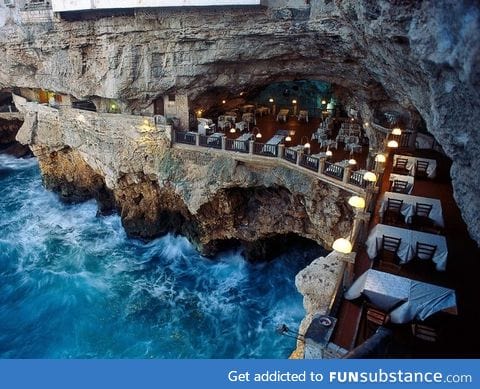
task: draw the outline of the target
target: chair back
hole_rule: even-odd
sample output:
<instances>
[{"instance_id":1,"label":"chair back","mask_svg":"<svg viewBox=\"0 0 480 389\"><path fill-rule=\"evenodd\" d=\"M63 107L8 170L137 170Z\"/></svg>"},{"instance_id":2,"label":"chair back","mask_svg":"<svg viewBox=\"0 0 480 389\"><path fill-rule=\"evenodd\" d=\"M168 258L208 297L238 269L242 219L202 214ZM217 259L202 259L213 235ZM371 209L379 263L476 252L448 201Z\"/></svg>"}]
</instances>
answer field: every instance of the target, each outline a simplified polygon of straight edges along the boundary
<instances>
[{"instance_id":1,"label":"chair back","mask_svg":"<svg viewBox=\"0 0 480 389\"><path fill-rule=\"evenodd\" d=\"M407 163L408 163L408 159L404 158L397 158L395 162L395 166L394 167L398 169L406 169Z\"/></svg>"},{"instance_id":2,"label":"chair back","mask_svg":"<svg viewBox=\"0 0 480 389\"><path fill-rule=\"evenodd\" d=\"M416 171L417 175L419 173L425 175L427 174L427 170L429 165L429 161L427 161L417 160L416 165Z\"/></svg>"},{"instance_id":3,"label":"chair back","mask_svg":"<svg viewBox=\"0 0 480 389\"><path fill-rule=\"evenodd\" d=\"M399 214L401 210L403 204L403 200L388 198L387 201L387 212L390 213Z\"/></svg>"},{"instance_id":4,"label":"chair back","mask_svg":"<svg viewBox=\"0 0 480 389\"><path fill-rule=\"evenodd\" d=\"M415 324L412 324L412 332L415 338L421 339L428 342L436 342L438 339L438 334L436 329L432 327L425 325L417 323L413 323Z\"/></svg>"},{"instance_id":5,"label":"chair back","mask_svg":"<svg viewBox=\"0 0 480 389\"><path fill-rule=\"evenodd\" d=\"M432 209L432 204L418 203L416 203L415 206L415 215L423 217L428 218L430 213Z\"/></svg>"},{"instance_id":6,"label":"chair back","mask_svg":"<svg viewBox=\"0 0 480 389\"><path fill-rule=\"evenodd\" d=\"M382 250L390 252L396 254L400 246L401 242L401 238L392 237L392 236L383 235L382 238Z\"/></svg>"},{"instance_id":7,"label":"chair back","mask_svg":"<svg viewBox=\"0 0 480 389\"><path fill-rule=\"evenodd\" d=\"M416 245L416 258L422 260L432 260L435 253L437 249L437 246L424 243L417 242Z\"/></svg>"},{"instance_id":8,"label":"chair back","mask_svg":"<svg viewBox=\"0 0 480 389\"><path fill-rule=\"evenodd\" d=\"M399 180L394 180L392 183L391 190L392 192L401 193L407 193L408 191L408 183L407 181Z\"/></svg>"}]
</instances>

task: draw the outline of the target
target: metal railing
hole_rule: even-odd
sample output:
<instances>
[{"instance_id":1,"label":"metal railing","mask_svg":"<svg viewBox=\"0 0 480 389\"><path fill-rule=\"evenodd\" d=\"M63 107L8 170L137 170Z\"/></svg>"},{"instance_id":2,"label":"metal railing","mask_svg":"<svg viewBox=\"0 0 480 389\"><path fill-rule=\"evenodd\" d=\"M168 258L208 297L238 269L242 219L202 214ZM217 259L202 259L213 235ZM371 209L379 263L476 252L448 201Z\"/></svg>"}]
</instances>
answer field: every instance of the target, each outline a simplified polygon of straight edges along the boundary
<instances>
[{"instance_id":1,"label":"metal railing","mask_svg":"<svg viewBox=\"0 0 480 389\"><path fill-rule=\"evenodd\" d=\"M318 172L319 166L319 159L315 157L304 154L302 154L300 160L300 165L308 169L313 171Z\"/></svg>"},{"instance_id":2,"label":"metal railing","mask_svg":"<svg viewBox=\"0 0 480 389\"><path fill-rule=\"evenodd\" d=\"M343 167L327 161L325 161L325 168L323 172L325 174L329 176L339 180L343 180L344 171Z\"/></svg>"},{"instance_id":3,"label":"metal railing","mask_svg":"<svg viewBox=\"0 0 480 389\"><path fill-rule=\"evenodd\" d=\"M226 139L225 149L229 151L235 151L243 153L249 153L249 141L247 140L244 141L240 140L230 139Z\"/></svg>"},{"instance_id":4,"label":"metal railing","mask_svg":"<svg viewBox=\"0 0 480 389\"><path fill-rule=\"evenodd\" d=\"M176 143L182 143L186 144L195 145L196 143L196 134L194 133L183 131L175 131L174 134L175 134L174 139Z\"/></svg>"},{"instance_id":5,"label":"metal railing","mask_svg":"<svg viewBox=\"0 0 480 389\"><path fill-rule=\"evenodd\" d=\"M362 188L364 188L366 187L366 183L363 177L364 173L354 172L352 172L349 178L348 182L353 185L358 186Z\"/></svg>"},{"instance_id":6,"label":"metal railing","mask_svg":"<svg viewBox=\"0 0 480 389\"><path fill-rule=\"evenodd\" d=\"M222 138L220 137L215 137L202 135L198 135L199 139L199 145L203 147L209 147L219 149L223 148L222 147Z\"/></svg>"},{"instance_id":7,"label":"metal railing","mask_svg":"<svg viewBox=\"0 0 480 389\"><path fill-rule=\"evenodd\" d=\"M287 148L286 148L284 152L283 159L290 162L294 164L296 164L298 155L298 152L294 150Z\"/></svg>"},{"instance_id":8,"label":"metal railing","mask_svg":"<svg viewBox=\"0 0 480 389\"><path fill-rule=\"evenodd\" d=\"M259 155L267 156L272 157L277 157L278 153L278 145L267 144L259 143L255 142L254 144L253 153Z\"/></svg>"}]
</instances>

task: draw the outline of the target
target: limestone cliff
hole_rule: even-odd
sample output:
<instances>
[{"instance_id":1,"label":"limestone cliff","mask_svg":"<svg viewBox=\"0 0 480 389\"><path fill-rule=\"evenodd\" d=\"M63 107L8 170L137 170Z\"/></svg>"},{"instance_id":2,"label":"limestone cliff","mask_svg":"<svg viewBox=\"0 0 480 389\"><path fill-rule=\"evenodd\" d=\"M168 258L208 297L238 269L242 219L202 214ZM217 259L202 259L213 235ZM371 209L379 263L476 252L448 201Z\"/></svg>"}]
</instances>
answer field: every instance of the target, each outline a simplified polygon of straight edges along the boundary
<instances>
[{"instance_id":1,"label":"limestone cliff","mask_svg":"<svg viewBox=\"0 0 480 389\"><path fill-rule=\"evenodd\" d=\"M351 193L319 180L317 176L290 168L264 158L262 164L248 156L241 158L232 153L202 149L171 147L168 137L149 123L149 119L132 116L91 113L69 108L58 109L27 102L21 98L15 97L16 104L25 115L25 122L17 136L22 143L30 145L39 160L45 184L71 202L93 197L99 201L102 211L117 208L121 216L124 227L130 235L149 239L172 230L186 234L204 254L212 255L233 243L241 243L250 258L261 258L271 254L295 237L307 238L329 248L338 236L347 236L351 228L353 214L346 202Z\"/></svg>"},{"instance_id":2,"label":"limestone cliff","mask_svg":"<svg viewBox=\"0 0 480 389\"><path fill-rule=\"evenodd\" d=\"M80 98L117 98L125 112L140 112L158 96L168 93L188 93L191 108L211 107L218 103L219 97L232 98L277 80L318 79L332 82L347 104L359 109L365 121L371 121L378 110L386 104L410 111L413 125L422 117L427 127L453 161L451 173L456 197L472 236L480 243L480 227L477 221L480 206L479 158L480 133L476 128L480 120L480 41L479 37L480 13L477 1L353 0L312 0L307 8L304 1L268 1L269 7L226 8L220 7L137 10L129 16L104 17L96 16L74 20L56 20L51 23L21 25L1 7L0 48L2 63L0 70L0 87L36 87L61 92Z\"/></svg>"}]
</instances>

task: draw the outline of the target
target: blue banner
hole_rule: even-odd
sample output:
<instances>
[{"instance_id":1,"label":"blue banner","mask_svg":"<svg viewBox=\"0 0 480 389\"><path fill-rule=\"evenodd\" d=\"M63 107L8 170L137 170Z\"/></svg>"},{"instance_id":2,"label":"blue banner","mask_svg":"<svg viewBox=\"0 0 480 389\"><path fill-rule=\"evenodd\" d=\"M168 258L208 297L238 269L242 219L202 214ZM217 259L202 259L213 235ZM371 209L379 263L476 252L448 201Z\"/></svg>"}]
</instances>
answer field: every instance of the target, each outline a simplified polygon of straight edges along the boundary
<instances>
[{"instance_id":1,"label":"blue banner","mask_svg":"<svg viewBox=\"0 0 480 389\"><path fill-rule=\"evenodd\" d=\"M1 388L30 389L46 388L51 389L102 388L133 389L174 387L172 388L271 388L276 387L315 388L322 387L334 388L360 385L364 387L387 388L427 384L429 388L443 387L474 388L479 387L479 360L275 360L0 360Z\"/></svg>"}]
</instances>

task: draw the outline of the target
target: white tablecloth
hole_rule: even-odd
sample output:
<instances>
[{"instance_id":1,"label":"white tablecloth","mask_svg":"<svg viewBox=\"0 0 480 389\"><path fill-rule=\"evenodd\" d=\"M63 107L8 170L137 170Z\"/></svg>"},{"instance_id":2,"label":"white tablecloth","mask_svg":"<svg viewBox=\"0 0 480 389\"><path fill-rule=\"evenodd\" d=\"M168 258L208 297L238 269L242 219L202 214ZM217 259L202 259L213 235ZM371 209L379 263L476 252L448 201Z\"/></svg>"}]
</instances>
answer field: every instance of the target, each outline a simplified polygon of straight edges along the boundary
<instances>
[{"instance_id":1,"label":"white tablecloth","mask_svg":"<svg viewBox=\"0 0 480 389\"><path fill-rule=\"evenodd\" d=\"M410 156L398 155L394 155L394 166L395 166L397 158L401 158L409 160L408 161L406 167L409 171L409 175L415 176L416 162L418 161L422 161L429 162L429 164L427 168L427 174L429 178L435 178L436 174L437 163L436 160L429 159Z\"/></svg>"},{"instance_id":2,"label":"white tablecloth","mask_svg":"<svg viewBox=\"0 0 480 389\"><path fill-rule=\"evenodd\" d=\"M377 224L371 231L366 243L368 256L372 259L376 257L378 249L381 248L382 240L382 236L385 235L402 239L397 254L403 264L409 261L414 257L417 242L429 244L438 246L433 257L433 261L436 265L437 270L442 271L446 269L448 251L445 237L441 235L437 235L390 226L382 224Z\"/></svg>"},{"instance_id":3,"label":"white tablecloth","mask_svg":"<svg viewBox=\"0 0 480 389\"><path fill-rule=\"evenodd\" d=\"M277 145L281 143L285 137L282 135L275 135L266 142L267 145Z\"/></svg>"},{"instance_id":4,"label":"white tablecloth","mask_svg":"<svg viewBox=\"0 0 480 389\"><path fill-rule=\"evenodd\" d=\"M405 216L406 223L410 223L412 217L415 213L415 203L431 204L432 208L429 215L429 218L432 219L437 226L444 227L444 222L442 208L440 200L431 198L422 197L399 193L391 192L385 192L383 197L381 206L379 210L380 215L384 215L383 214L387 207L387 199L392 199L403 200L403 202L401 210L401 214Z\"/></svg>"},{"instance_id":5,"label":"white tablecloth","mask_svg":"<svg viewBox=\"0 0 480 389\"><path fill-rule=\"evenodd\" d=\"M410 194L412 192L414 185L414 177L409 175L403 175L399 174L391 173L389 179L389 181L393 181L397 180L404 181L408 182L407 187L408 194Z\"/></svg>"},{"instance_id":6,"label":"white tablecloth","mask_svg":"<svg viewBox=\"0 0 480 389\"><path fill-rule=\"evenodd\" d=\"M454 290L430 284L417 281L387 273L381 272L373 269L369 269L356 280L345 294L345 298L351 300L359 297L362 293L367 296L372 304L385 311L390 312L391 321L398 324L407 323L415 319L424 320L435 313L444 310L452 310L456 311L456 296Z\"/></svg>"}]
</instances>

